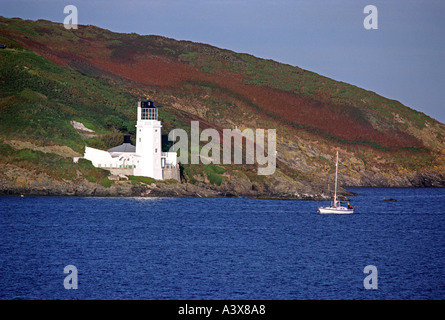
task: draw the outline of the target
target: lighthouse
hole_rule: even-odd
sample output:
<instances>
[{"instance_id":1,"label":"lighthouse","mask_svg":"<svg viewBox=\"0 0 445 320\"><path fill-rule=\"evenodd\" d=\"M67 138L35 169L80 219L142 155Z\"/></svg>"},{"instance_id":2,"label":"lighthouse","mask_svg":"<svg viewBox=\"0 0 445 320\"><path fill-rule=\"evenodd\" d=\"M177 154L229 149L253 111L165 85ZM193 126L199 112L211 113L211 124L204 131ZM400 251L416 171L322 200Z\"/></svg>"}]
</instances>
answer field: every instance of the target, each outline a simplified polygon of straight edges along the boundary
<instances>
[{"instance_id":1,"label":"lighthouse","mask_svg":"<svg viewBox=\"0 0 445 320\"><path fill-rule=\"evenodd\" d=\"M160 121L158 119L158 111L152 100L138 101L136 132L136 154L140 157L139 162L144 165L137 166L134 170L134 175L152 177L159 180L163 179L161 160L161 155L162 151L161 146L161 130L162 126Z\"/></svg>"},{"instance_id":2,"label":"lighthouse","mask_svg":"<svg viewBox=\"0 0 445 320\"><path fill-rule=\"evenodd\" d=\"M83 158L90 160L95 167L99 167L110 171L114 175L129 175L149 177L159 180L174 179L180 182L180 174L176 152L162 152L162 148L161 121L158 120L158 109L154 104L152 100L139 100L137 108L136 139L136 146L132 146L129 135L124 138L124 143L106 151L85 146L85 153Z\"/></svg>"}]
</instances>

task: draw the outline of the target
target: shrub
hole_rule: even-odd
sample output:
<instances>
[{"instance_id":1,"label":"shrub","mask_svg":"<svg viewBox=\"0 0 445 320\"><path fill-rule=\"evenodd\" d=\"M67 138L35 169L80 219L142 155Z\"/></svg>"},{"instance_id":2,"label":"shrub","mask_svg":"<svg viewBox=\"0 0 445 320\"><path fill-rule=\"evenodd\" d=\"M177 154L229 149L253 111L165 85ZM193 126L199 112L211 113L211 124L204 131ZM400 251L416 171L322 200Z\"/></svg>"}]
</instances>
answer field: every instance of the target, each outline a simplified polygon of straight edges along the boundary
<instances>
[{"instance_id":1,"label":"shrub","mask_svg":"<svg viewBox=\"0 0 445 320\"><path fill-rule=\"evenodd\" d=\"M84 159L79 159L78 163L74 166L75 168L79 170L86 179L90 182L95 183L99 181L102 185L107 186L108 182L105 180L108 180L108 176L109 172L103 169L94 167L91 162L91 161ZM112 181L110 179L110 186Z\"/></svg>"},{"instance_id":2,"label":"shrub","mask_svg":"<svg viewBox=\"0 0 445 320\"><path fill-rule=\"evenodd\" d=\"M219 175L219 174L212 172L208 175L208 177L210 182L213 184L220 186L222 182L222 176Z\"/></svg>"},{"instance_id":3,"label":"shrub","mask_svg":"<svg viewBox=\"0 0 445 320\"><path fill-rule=\"evenodd\" d=\"M204 171L206 174L208 178L211 183L219 186L222 182L223 177L219 175L223 173L227 170L226 169L218 166L212 165L214 164L209 164L204 167Z\"/></svg>"},{"instance_id":4,"label":"shrub","mask_svg":"<svg viewBox=\"0 0 445 320\"><path fill-rule=\"evenodd\" d=\"M23 160L29 161L33 161L38 159L39 158L40 158L38 154L34 151L30 149L23 149L19 151L18 150L17 157L18 157Z\"/></svg>"},{"instance_id":5,"label":"shrub","mask_svg":"<svg viewBox=\"0 0 445 320\"><path fill-rule=\"evenodd\" d=\"M101 185L105 187L110 187L112 185L113 181L108 179L108 177L106 177L101 180Z\"/></svg>"},{"instance_id":6,"label":"shrub","mask_svg":"<svg viewBox=\"0 0 445 320\"><path fill-rule=\"evenodd\" d=\"M149 177L137 176L129 175L128 178L133 182L139 182L150 185L156 181L154 178Z\"/></svg>"}]
</instances>

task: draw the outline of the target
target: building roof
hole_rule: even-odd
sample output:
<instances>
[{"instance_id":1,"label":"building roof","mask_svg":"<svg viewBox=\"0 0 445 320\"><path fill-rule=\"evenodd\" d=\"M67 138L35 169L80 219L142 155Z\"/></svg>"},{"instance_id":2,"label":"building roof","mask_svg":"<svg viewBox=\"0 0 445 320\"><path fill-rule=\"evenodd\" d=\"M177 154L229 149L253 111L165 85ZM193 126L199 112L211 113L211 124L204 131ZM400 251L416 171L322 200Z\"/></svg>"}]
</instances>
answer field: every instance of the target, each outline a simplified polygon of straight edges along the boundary
<instances>
[{"instance_id":1,"label":"building roof","mask_svg":"<svg viewBox=\"0 0 445 320\"><path fill-rule=\"evenodd\" d=\"M124 143L120 145L107 150L109 152L134 152L136 151L136 147L133 145L129 143Z\"/></svg>"}]
</instances>

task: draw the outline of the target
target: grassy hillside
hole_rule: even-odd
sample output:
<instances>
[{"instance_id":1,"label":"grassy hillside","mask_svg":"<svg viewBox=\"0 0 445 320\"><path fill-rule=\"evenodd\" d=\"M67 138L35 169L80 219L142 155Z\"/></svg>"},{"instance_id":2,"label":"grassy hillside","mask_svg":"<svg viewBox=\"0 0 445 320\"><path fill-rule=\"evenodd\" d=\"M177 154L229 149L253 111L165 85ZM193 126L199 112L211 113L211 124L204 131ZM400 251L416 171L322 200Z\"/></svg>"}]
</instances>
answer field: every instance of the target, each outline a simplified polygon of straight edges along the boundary
<instances>
[{"instance_id":1,"label":"grassy hillside","mask_svg":"<svg viewBox=\"0 0 445 320\"><path fill-rule=\"evenodd\" d=\"M92 26L79 26L79 30L64 30L63 25L42 20L36 21L0 18L0 43L7 44L7 49L0 50L0 136L5 144L12 140L31 141L35 146L64 145L81 154L85 145L107 148L120 143L123 132L134 134L137 100L141 97L150 97L159 105L164 135L174 128L190 129L190 120L199 120L201 128L277 128L278 169L277 174L293 181L324 184L332 172L332 157L337 147L341 153L344 183L354 185L408 185L417 174L434 171L440 179L445 170L445 126L425 115L401 104L355 86L333 80L303 69L203 44L175 40L162 37L115 33ZM219 186L232 175L229 166L225 178L217 171L201 166L184 166L184 176L191 181L202 181ZM69 122L74 120L82 123L97 134L93 138L80 135ZM252 183L265 184L262 178L251 176L249 166L238 167ZM164 149L169 147L164 138Z\"/></svg>"}]
</instances>

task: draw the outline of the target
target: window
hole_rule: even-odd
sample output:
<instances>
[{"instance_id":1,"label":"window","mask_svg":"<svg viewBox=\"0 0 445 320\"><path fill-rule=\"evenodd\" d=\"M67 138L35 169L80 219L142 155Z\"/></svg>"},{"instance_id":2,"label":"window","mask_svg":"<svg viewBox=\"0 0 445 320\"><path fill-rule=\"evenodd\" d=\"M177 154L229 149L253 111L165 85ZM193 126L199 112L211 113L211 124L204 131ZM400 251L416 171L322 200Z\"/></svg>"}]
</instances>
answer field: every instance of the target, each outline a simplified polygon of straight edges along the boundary
<instances>
[{"instance_id":1,"label":"window","mask_svg":"<svg viewBox=\"0 0 445 320\"><path fill-rule=\"evenodd\" d=\"M139 138L139 142L141 142L141 138Z\"/></svg>"},{"instance_id":2,"label":"window","mask_svg":"<svg viewBox=\"0 0 445 320\"><path fill-rule=\"evenodd\" d=\"M155 148L155 153L157 153L157 148Z\"/></svg>"},{"instance_id":3,"label":"window","mask_svg":"<svg viewBox=\"0 0 445 320\"><path fill-rule=\"evenodd\" d=\"M157 120L158 116L158 111L156 108L141 108L141 120Z\"/></svg>"}]
</instances>

